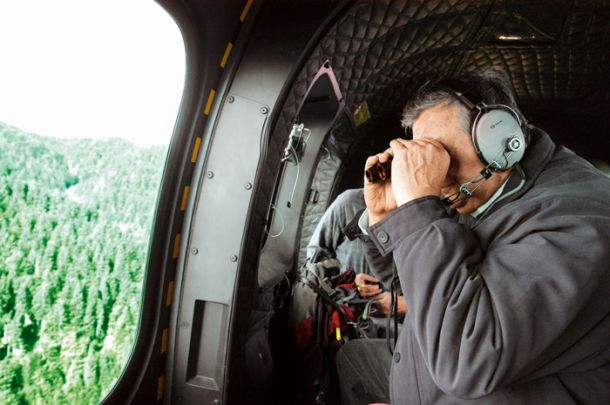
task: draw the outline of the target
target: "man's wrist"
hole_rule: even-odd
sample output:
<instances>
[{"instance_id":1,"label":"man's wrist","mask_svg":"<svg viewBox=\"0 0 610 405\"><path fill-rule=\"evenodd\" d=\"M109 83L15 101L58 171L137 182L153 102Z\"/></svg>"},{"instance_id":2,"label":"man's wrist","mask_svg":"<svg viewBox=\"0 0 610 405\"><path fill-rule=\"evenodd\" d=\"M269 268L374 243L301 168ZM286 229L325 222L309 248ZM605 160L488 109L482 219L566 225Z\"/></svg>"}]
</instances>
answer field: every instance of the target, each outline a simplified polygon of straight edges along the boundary
<instances>
[{"instance_id":1,"label":"man's wrist","mask_svg":"<svg viewBox=\"0 0 610 405\"><path fill-rule=\"evenodd\" d=\"M438 196L426 196L409 202L394 210L384 217L383 221L369 226L367 230L371 240L381 255L384 256L392 252L400 243L400 241L406 238L413 233L418 231L438 220L449 217L446 208L442 203Z\"/></svg>"},{"instance_id":2,"label":"man's wrist","mask_svg":"<svg viewBox=\"0 0 610 405\"><path fill-rule=\"evenodd\" d=\"M421 198L431 196L437 196L441 194L440 191L436 191L432 189L428 189L424 190L423 189L412 195L407 194L400 196L396 197L397 208L411 201Z\"/></svg>"},{"instance_id":3,"label":"man's wrist","mask_svg":"<svg viewBox=\"0 0 610 405\"><path fill-rule=\"evenodd\" d=\"M365 209L360 216L358 220L358 226L361 230L362 234L368 236L367 228L369 227L369 216L368 209Z\"/></svg>"},{"instance_id":4,"label":"man's wrist","mask_svg":"<svg viewBox=\"0 0 610 405\"><path fill-rule=\"evenodd\" d=\"M368 222L368 226L371 226L379 222L385 218L386 214L378 214L370 212L369 213L368 218L369 218Z\"/></svg>"}]
</instances>

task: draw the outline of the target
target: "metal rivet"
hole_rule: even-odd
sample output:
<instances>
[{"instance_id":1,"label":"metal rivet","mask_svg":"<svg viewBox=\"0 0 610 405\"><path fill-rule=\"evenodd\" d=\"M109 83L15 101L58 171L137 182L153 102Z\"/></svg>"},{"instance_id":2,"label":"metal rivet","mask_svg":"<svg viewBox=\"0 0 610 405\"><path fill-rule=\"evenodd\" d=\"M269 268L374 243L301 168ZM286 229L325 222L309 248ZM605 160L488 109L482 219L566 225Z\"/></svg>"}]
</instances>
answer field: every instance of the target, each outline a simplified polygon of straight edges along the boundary
<instances>
[{"instance_id":1,"label":"metal rivet","mask_svg":"<svg viewBox=\"0 0 610 405\"><path fill-rule=\"evenodd\" d=\"M210 179L214 177L214 173L210 171L209 170L206 174L206 177Z\"/></svg>"},{"instance_id":2,"label":"metal rivet","mask_svg":"<svg viewBox=\"0 0 610 405\"><path fill-rule=\"evenodd\" d=\"M189 327L189 325L190 327L189 322L183 321L183 323L182 321L180 325L181 327L181 328L185 329Z\"/></svg>"},{"instance_id":3,"label":"metal rivet","mask_svg":"<svg viewBox=\"0 0 610 405\"><path fill-rule=\"evenodd\" d=\"M227 98L227 102L229 103L233 103L235 100L236 99L232 96L230 96Z\"/></svg>"},{"instance_id":4,"label":"metal rivet","mask_svg":"<svg viewBox=\"0 0 610 405\"><path fill-rule=\"evenodd\" d=\"M230 259L232 262L236 262L238 259L239 258L235 255L232 255L230 258Z\"/></svg>"},{"instance_id":5,"label":"metal rivet","mask_svg":"<svg viewBox=\"0 0 610 405\"><path fill-rule=\"evenodd\" d=\"M221 402L217 399L216 398L213 402L213 405L219 405L220 403Z\"/></svg>"},{"instance_id":6,"label":"metal rivet","mask_svg":"<svg viewBox=\"0 0 610 405\"><path fill-rule=\"evenodd\" d=\"M197 248L193 248L191 251L191 252L193 255L197 255L199 251L198 250Z\"/></svg>"},{"instance_id":7,"label":"metal rivet","mask_svg":"<svg viewBox=\"0 0 610 405\"><path fill-rule=\"evenodd\" d=\"M248 190L252 189L252 184L250 183L246 183L244 187L245 187L246 190Z\"/></svg>"},{"instance_id":8,"label":"metal rivet","mask_svg":"<svg viewBox=\"0 0 610 405\"><path fill-rule=\"evenodd\" d=\"M269 112L269 108L267 107L262 107L261 106L260 111L263 114L267 114Z\"/></svg>"}]
</instances>

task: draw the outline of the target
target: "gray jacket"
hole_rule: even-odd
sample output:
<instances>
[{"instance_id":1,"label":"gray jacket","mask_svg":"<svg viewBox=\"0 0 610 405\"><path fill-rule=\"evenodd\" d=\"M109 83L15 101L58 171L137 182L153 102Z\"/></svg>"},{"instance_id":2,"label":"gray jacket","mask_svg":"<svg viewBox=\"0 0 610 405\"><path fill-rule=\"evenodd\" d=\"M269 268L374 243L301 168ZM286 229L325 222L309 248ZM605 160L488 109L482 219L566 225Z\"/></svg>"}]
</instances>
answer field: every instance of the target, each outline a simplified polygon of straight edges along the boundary
<instances>
[{"instance_id":1,"label":"gray jacket","mask_svg":"<svg viewBox=\"0 0 610 405\"><path fill-rule=\"evenodd\" d=\"M521 165L527 177L525 185L517 192L491 206L473 225L460 224L443 206L438 197L424 197L403 205L382 221L369 228L370 239L365 249L369 255L393 253L409 312L397 344L390 380L390 392L393 404L587 404L610 404L610 180L568 149L556 146L544 132L533 130L533 140ZM520 179L513 174L504 191L505 195L515 189Z\"/></svg>"},{"instance_id":2,"label":"gray jacket","mask_svg":"<svg viewBox=\"0 0 610 405\"><path fill-rule=\"evenodd\" d=\"M324 213L313 232L307 247L307 258L310 259L316 254L319 248L324 248L340 261L344 265L348 265L352 267L356 273L368 273L369 271L360 241L354 241L347 235L344 229L350 222L355 217L366 208L362 189L351 189L340 193Z\"/></svg>"}]
</instances>

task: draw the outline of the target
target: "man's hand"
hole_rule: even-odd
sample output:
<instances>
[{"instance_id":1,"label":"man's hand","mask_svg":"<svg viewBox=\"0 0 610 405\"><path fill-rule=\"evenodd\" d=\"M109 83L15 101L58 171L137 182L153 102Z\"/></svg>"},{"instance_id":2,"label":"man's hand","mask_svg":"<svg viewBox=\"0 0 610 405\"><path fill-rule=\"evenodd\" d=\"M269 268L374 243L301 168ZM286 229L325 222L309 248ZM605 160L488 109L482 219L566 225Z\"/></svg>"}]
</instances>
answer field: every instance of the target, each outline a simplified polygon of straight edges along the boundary
<instances>
[{"instance_id":1,"label":"man's hand","mask_svg":"<svg viewBox=\"0 0 610 405\"><path fill-rule=\"evenodd\" d=\"M392 174L391 181L391 187L396 204L400 206L412 200L429 195L439 196L449 168L450 160L449 152L437 141L430 139L421 139L408 141L403 139L396 139L390 142L393 157L391 170Z\"/></svg>"},{"instance_id":2,"label":"man's hand","mask_svg":"<svg viewBox=\"0 0 610 405\"><path fill-rule=\"evenodd\" d=\"M373 276L362 273L356 274L355 282L360 296L367 298L371 298L374 300L374 304L378 311L373 314L377 317L387 317L390 311L391 299L391 292L383 292L379 279ZM405 314L407 310L406 304L403 295L397 297L398 299L398 315L400 316Z\"/></svg>"},{"instance_id":3,"label":"man's hand","mask_svg":"<svg viewBox=\"0 0 610 405\"><path fill-rule=\"evenodd\" d=\"M391 296L390 292L383 292L374 299L374 304L378 311L371 315L378 317L386 317L390 314ZM405 297L401 295L397 297L398 302L397 315L401 316L405 314L407 310L406 304L404 298Z\"/></svg>"},{"instance_id":4,"label":"man's hand","mask_svg":"<svg viewBox=\"0 0 610 405\"><path fill-rule=\"evenodd\" d=\"M373 225L383 219L386 215L397 207L393 193L390 179L380 182L370 183L365 175L364 182L364 198L368 210L369 220L369 225ZM384 152L368 158L365 165L365 171L379 163L384 163L392 159L393 155L392 149L389 149Z\"/></svg>"},{"instance_id":5,"label":"man's hand","mask_svg":"<svg viewBox=\"0 0 610 405\"><path fill-rule=\"evenodd\" d=\"M371 298L380 294L383 290L380 281L376 278L370 275L362 273L356 274L355 282L359 295L365 298Z\"/></svg>"}]
</instances>

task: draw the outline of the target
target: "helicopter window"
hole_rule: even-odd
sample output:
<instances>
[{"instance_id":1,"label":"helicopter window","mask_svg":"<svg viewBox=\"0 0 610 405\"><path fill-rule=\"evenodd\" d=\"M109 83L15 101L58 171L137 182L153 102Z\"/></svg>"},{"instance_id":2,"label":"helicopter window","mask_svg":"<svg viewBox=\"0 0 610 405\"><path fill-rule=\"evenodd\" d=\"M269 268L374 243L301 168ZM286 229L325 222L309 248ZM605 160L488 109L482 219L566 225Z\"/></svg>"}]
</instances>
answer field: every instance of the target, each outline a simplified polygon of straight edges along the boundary
<instances>
[{"instance_id":1,"label":"helicopter window","mask_svg":"<svg viewBox=\"0 0 610 405\"><path fill-rule=\"evenodd\" d=\"M141 300L153 217L170 140L182 93L184 74L184 47L178 27L159 5L146 0L91 2L62 0L1 3L0 50L3 54L0 75L0 251L0 403L97 403L111 390L131 354L139 325Z\"/></svg>"}]
</instances>

